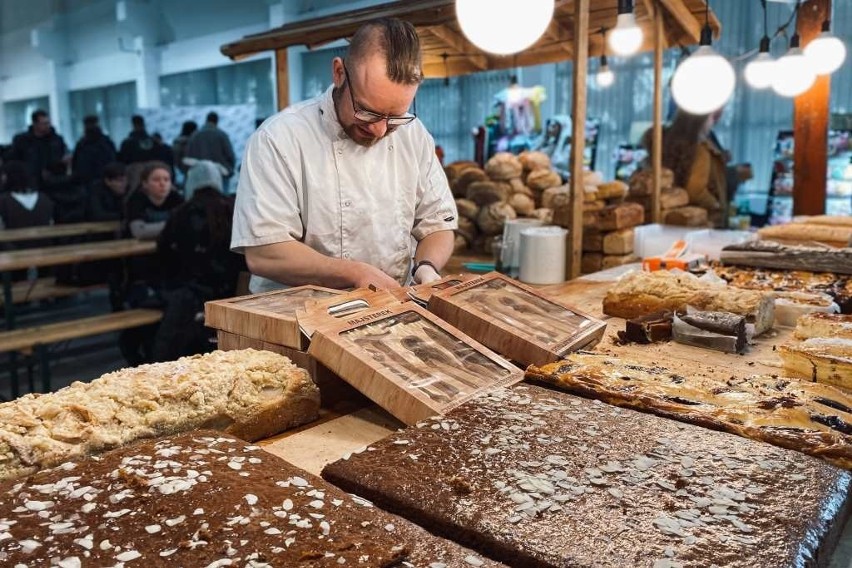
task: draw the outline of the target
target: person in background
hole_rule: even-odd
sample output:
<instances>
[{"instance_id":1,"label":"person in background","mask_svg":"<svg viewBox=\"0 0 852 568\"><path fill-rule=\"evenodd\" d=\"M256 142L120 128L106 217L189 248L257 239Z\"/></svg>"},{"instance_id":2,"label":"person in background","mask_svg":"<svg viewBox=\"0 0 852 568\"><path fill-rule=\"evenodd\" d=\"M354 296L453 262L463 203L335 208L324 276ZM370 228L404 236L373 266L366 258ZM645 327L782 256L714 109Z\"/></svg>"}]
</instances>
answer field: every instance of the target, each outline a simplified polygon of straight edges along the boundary
<instances>
[{"instance_id":1,"label":"person in background","mask_svg":"<svg viewBox=\"0 0 852 568\"><path fill-rule=\"evenodd\" d=\"M123 140L121 144L118 156L118 160L128 165L135 163L153 161L157 159L157 154L155 148L155 141L147 132L144 119L141 115L133 115L131 119L132 129L128 137Z\"/></svg>"},{"instance_id":2,"label":"person in background","mask_svg":"<svg viewBox=\"0 0 852 568\"><path fill-rule=\"evenodd\" d=\"M148 240L157 239L172 212L185 201L172 188L170 169L167 164L160 162L149 162L141 171L139 188L128 198L126 209L126 235L139 239ZM165 273L163 265L154 256L142 256L128 259L128 272L124 304L130 308L163 308L164 302L161 293ZM123 331L119 338L120 348L128 363L134 365L151 361L154 338L157 326L156 324Z\"/></svg>"},{"instance_id":3,"label":"person in background","mask_svg":"<svg viewBox=\"0 0 852 568\"><path fill-rule=\"evenodd\" d=\"M87 211L87 221L116 221L121 220L124 208L124 201L127 194L128 182L125 165L119 162L111 162L104 167L101 179L97 180L90 186Z\"/></svg>"},{"instance_id":4,"label":"person in background","mask_svg":"<svg viewBox=\"0 0 852 568\"><path fill-rule=\"evenodd\" d=\"M204 326L202 315L206 301L234 296L240 272L246 270L243 256L229 251L233 212L233 203L222 194L222 165L202 159L194 163L189 170L185 187L187 201L172 213L157 241L158 254L165 267L162 294L165 303L164 314L154 339L153 361L169 361L184 356L211 350L210 333Z\"/></svg>"},{"instance_id":5,"label":"person in background","mask_svg":"<svg viewBox=\"0 0 852 568\"><path fill-rule=\"evenodd\" d=\"M53 202L55 206L55 212L54 221L58 224L63 224L83 222L85 218L87 204L86 187L77 181L75 176L70 175L67 162L58 161L49 165L45 174L41 191L47 195Z\"/></svg>"},{"instance_id":6,"label":"person in background","mask_svg":"<svg viewBox=\"0 0 852 568\"><path fill-rule=\"evenodd\" d=\"M67 147L64 140L52 127L49 115L44 110L38 109L31 114L31 125L27 131L17 134L13 139L11 147L4 158L8 161L20 161L25 164L32 180L33 187L40 190L47 174L48 166L59 161L67 162L69 159Z\"/></svg>"},{"instance_id":7,"label":"person in background","mask_svg":"<svg viewBox=\"0 0 852 568\"><path fill-rule=\"evenodd\" d=\"M184 180L189 168L183 161L186 156L186 147L191 136L197 131L198 127L196 122L191 120L183 122L180 135L175 138L172 145L176 170ZM183 187L185 183L180 183L179 186Z\"/></svg>"},{"instance_id":8,"label":"person in background","mask_svg":"<svg viewBox=\"0 0 852 568\"><path fill-rule=\"evenodd\" d=\"M53 224L54 208L53 202L45 195L36 189L26 164L20 161L12 160L5 162L0 172L0 185L2 189L0 196L0 229L15 229L38 226L45 226ZM8 246L8 248L30 248L43 245L43 241L20 241ZM12 280L19 280L31 277L35 278L35 273L28 275L26 270L12 272Z\"/></svg>"},{"instance_id":9,"label":"person in background","mask_svg":"<svg viewBox=\"0 0 852 568\"><path fill-rule=\"evenodd\" d=\"M155 161L163 162L169 166L172 179L174 180L175 175L174 160L174 155L172 147L166 143L159 132L151 134L155 144L154 151L156 156Z\"/></svg>"},{"instance_id":10,"label":"person in background","mask_svg":"<svg viewBox=\"0 0 852 568\"><path fill-rule=\"evenodd\" d=\"M83 120L84 134L76 144L72 158L72 173L78 182L86 186L101 178L104 168L107 164L115 161L117 154L115 146L111 139L102 132L99 123L99 118L95 115L88 115Z\"/></svg>"},{"instance_id":11,"label":"person in background","mask_svg":"<svg viewBox=\"0 0 852 568\"><path fill-rule=\"evenodd\" d=\"M236 160L232 145L227 133L217 127L219 118L217 112L209 112L203 127L190 137L186 147L185 157L208 160L215 162L225 167L228 173L224 177L224 186L227 187L228 181L235 171Z\"/></svg>"}]
</instances>

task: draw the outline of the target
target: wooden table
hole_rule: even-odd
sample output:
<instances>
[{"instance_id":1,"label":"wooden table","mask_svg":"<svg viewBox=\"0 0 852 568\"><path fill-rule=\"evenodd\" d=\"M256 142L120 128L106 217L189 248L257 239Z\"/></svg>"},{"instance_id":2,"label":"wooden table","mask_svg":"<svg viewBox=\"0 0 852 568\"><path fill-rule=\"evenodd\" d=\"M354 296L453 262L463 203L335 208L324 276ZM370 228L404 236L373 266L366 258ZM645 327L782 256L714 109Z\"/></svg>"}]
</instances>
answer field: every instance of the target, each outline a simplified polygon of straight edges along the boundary
<instances>
[{"instance_id":1,"label":"wooden table","mask_svg":"<svg viewBox=\"0 0 852 568\"><path fill-rule=\"evenodd\" d=\"M603 296L614 280L626 268L620 268L594 274L561 284L543 287L541 291L608 322L608 327L596 351L631 359L646 364L662 365L682 374L699 374L724 380L732 376L748 376L758 374L777 374L781 371L780 358L774 354L775 346L785 342L792 336L792 328L773 330L759 337L746 355L727 354L670 342L654 345L616 345L616 332L624 328L624 319L603 316L601 309ZM318 476L324 466L348 454L358 452L405 426L378 406L353 407L342 407L322 410L320 420L304 427L258 442L263 449ZM852 568L852 521L845 528L829 568Z\"/></svg>"},{"instance_id":2,"label":"wooden table","mask_svg":"<svg viewBox=\"0 0 852 568\"><path fill-rule=\"evenodd\" d=\"M0 243L11 243L20 241L39 240L54 238L80 236L111 233L118 234L121 224L117 221L103 221L101 222L89 222L69 224L64 224L0 230Z\"/></svg>"},{"instance_id":3,"label":"wooden table","mask_svg":"<svg viewBox=\"0 0 852 568\"><path fill-rule=\"evenodd\" d=\"M152 254L156 251L156 242L133 239L121 239L119 240L35 248L0 253L0 271L2 275L5 317L7 329L14 329L14 310L11 275L12 271L24 269L31 267L40 268L94 261Z\"/></svg>"}]
</instances>

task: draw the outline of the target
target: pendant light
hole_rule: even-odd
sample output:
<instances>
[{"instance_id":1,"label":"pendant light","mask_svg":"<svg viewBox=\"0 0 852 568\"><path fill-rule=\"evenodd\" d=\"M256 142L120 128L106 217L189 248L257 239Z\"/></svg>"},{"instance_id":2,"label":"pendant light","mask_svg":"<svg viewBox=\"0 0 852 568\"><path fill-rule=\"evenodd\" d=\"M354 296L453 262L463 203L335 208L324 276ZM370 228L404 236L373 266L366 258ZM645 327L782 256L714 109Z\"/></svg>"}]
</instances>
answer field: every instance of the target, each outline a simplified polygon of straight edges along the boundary
<instances>
[{"instance_id":1,"label":"pendant light","mask_svg":"<svg viewBox=\"0 0 852 568\"><path fill-rule=\"evenodd\" d=\"M759 54L747 64L744 71L745 81L752 87L756 89L765 89L770 87L774 78L775 62L774 58L770 55L770 39L767 32L767 11L766 0L761 0L763 11L763 24L764 34L760 41Z\"/></svg>"},{"instance_id":2,"label":"pendant light","mask_svg":"<svg viewBox=\"0 0 852 568\"><path fill-rule=\"evenodd\" d=\"M473 44L484 51L500 55L508 55L522 51L532 45L543 35L553 16L555 0L524 0L524 2L483 0L456 0L456 16L463 33Z\"/></svg>"},{"instance_id":3,"label":"pendant light","mask_svg":"<svg viewBox=\"0 0 852 568\"><path fill-rule=\"evenodd\" d=\"M621 56L631 56L638 52L642 44L643 38L643 30L637 26L633 10L633 4L632 0L618 0L618 9L617 22L615 28L610 32L608 41L610 49L614 54Z\"/></svg>"},{"instance_id":4,"label":"pendant light","mask_svg":"<svg viewBox=\"0 0 852 568\"><path fill-rule=\"evenodd\" d=\"M734 70L730 63L712 48L712 31L709 25L709 0L705 7L705 24L701 31L699 48L676 68L671 85L672 95L679 108L693 114L709 114L725 105L733 93L736 81Z\"/></svg>"},{"instance_id":5,"label":"pendant light","mask_svg":"<svg viewBox=\"0 0 852 568\"><path fill-rule=\"evenodd\" d=\"M604 51L600 57L600 64L595 79L597 85L602 88L608 88L614 83L615 77L614 73L609 69L606 53L606 29L604 28L601 32L604 38L603 47L603 51Z\"/></svg>"},{"instance_id":6,"label":"pendant light","mask_svg":"<svg viewBox=\"0 0 852 568\"><path fill-rule=\"evenodd\" d=\"M800 37L797 32L791 37L788 52L777 61L772 87L777 94L787 97L796 97L809 90L816 80L816 75L813 62L806 57L800 46ZM796 5L796 26L798 23L798 17L799 3Z\"/></svg>"},{"instance_id":7,"label":"pendant light","mask_svg":"<svg viewBox=\"0 0 852 568\"><path fill-rule=\"evenodd\" d=\"M807 45L804 50L805 55L811 63L817 75L828 75L840 68L844 61L846 56L846 48L842 40L832 34L830 30L830 20L825 20L822 25L822 29L821 34Z\"/></svg>"}]
</instances>

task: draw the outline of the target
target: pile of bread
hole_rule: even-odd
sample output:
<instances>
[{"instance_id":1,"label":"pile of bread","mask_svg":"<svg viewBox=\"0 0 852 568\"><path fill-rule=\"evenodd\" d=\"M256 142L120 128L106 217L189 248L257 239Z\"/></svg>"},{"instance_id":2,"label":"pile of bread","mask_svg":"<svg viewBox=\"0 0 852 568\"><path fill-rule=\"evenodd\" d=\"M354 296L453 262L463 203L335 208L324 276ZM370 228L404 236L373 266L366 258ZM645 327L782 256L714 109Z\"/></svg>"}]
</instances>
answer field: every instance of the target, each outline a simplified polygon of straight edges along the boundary
<instances>
[{"instance_id":1,"label":"pile of bread","mask_svg":"<svg viewBox=\"0 0 852 568\"><path fill-rule=\"evenodd\" d=\"M541 152L524 152L517 156L504 152L495 154L481 169L475 162L467 161L455 162L444 168L455 198L459 214L459 226L456 232L455 252L471 249L484 254L492 254L491 246L494 236L502 234L504 221L522 217L539 218L547 225L552 221L553 209L545 200L546 191L562 186L561 176L552 169L549 157Z\"/></svg>"},{"instance_id":2,"label":"pile of bread","mask_svg":"<svg viewBox=\"0 0 852 568\"><path fill-rule=\"evenodd\" d=\"M820 216L799 217L795 218L792 223L765 227L758 231L760 238L766 240L770 240L787 244L800 244L817 242L835 247L843 247L852 246L852 217L846 216L840 216L818 215Z\"/></svg>"},{"instance_id":3,"label":"pile of bread","mask_svg":"<svg viewBox=\"0 0 852 568\"><path fill-rule=\"evenodd\" d=\"M669 225L697 227L709 227L707 209L689 205L689 196L685 189L674 187L674 174L670 169L663 168L661 174L661 191L660 198L661 218L663 223ZM651 197L654 185L653 171L649 169L639 169L632 174L628 182L629 186L629 194L626 201L640 204L646 210L646 218L651 219Z\"/></svg>"}]
</instances>

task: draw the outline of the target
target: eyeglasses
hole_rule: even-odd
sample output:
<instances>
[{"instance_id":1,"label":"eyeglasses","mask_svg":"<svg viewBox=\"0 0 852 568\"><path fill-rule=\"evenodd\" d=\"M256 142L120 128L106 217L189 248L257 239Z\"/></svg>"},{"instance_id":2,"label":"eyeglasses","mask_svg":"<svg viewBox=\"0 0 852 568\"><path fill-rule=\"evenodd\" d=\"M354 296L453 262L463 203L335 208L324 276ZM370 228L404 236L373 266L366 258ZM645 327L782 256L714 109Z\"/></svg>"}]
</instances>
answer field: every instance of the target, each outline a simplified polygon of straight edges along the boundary
<instances>
[{"instance_id":1,"label":"eyeglasses","mask_svg":"<svg viewBox=\"0 0 852 568\"><path fill-rule=\"evenodd\" d=\"M385 119L389 128L406 125L412 122L416 117L416 97L413 102L413 112L409 114L399 116L395 115L389 115L376 113L362 108L356 103L352 87L352 82L344 62L343 66L346 80L349 86L350 99L353 107L355 119L362 123L371 124L377 123Z\"/></svg>"}]
</instances>

